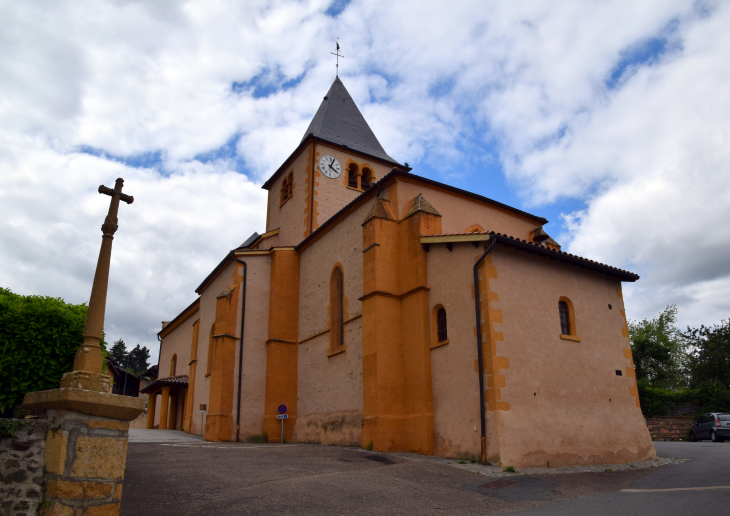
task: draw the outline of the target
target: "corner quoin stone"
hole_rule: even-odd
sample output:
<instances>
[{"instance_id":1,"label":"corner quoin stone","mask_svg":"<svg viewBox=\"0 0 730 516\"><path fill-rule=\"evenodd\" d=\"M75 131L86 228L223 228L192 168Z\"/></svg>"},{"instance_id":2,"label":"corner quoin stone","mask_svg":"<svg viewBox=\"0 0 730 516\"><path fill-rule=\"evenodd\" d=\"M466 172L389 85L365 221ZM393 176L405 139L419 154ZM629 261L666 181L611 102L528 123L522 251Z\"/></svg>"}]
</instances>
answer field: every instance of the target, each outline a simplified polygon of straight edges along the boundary
<instances>
[{"instance_id":1,"label":"corner quoin stone","mask_svg":"<svg viewBox=\"0 0 730 516\"><path fill-rule=\"evenodd\" d=\"M65 461L67 454L67 432L59 430L49 430L46 437L45 464L46 470L51 473L59 474L63 474L65 467Z\"/></svg>"}]
</instances>

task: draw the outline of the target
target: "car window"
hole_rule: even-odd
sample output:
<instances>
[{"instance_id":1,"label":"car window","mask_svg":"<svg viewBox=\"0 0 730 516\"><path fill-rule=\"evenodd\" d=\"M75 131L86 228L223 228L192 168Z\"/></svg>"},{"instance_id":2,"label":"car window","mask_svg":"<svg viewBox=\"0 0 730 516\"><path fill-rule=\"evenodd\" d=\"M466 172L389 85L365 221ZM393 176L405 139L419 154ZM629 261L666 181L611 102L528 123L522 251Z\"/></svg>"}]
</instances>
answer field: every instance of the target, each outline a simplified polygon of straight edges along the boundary
<instances>
[{"instance_id":1,"label":"car window","mask_svg":"<svg viewBox=\"0 0 730 516\"><path fill-rule=\"evenodd\" d=\"M730 414L721 414L717 416L720 421L730 421Z\"/></svg>"},{"instance_id":2,"label":"car window","mask_svg":"<svg viewBox=\"0 0 730 516\"><path fill-rule=\"evenodd\" d=\"M700 418L699 422L700 424L708 422L707 421L707 417L708 416L704 415Z\"/></svg>"}]
</instances>

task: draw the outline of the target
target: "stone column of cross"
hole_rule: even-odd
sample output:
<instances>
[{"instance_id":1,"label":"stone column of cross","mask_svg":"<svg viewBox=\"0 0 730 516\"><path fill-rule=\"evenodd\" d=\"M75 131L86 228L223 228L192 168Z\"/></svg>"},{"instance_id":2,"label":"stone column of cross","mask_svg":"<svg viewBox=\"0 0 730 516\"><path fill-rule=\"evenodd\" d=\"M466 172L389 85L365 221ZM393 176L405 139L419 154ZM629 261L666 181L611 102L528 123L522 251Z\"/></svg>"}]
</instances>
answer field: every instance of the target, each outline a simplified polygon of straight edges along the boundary
<instances>
[{"instance_id":1,"label":"stone column of cross","mask_svg":"<svg viewBox=\"0 0 730 516\"><path fill-rule=\"evenodd\" d=\"M130 204L135 200L132 196L122 193L123 179L117 178L114 190L103 185L99 186L98 193L111 196L109 211L101 228L103 234L101 247L93 283L83 335L83 341L75 357L73 371L65 374L61 382L61 387L69 387L82 388L91 390L104 391L108 389L109 377L101 374L103 362L103 357L100 346L103 330L110 263L113 236L118 228L118 220L117 215L120 200Z\"/></svg>"}]
</instances>

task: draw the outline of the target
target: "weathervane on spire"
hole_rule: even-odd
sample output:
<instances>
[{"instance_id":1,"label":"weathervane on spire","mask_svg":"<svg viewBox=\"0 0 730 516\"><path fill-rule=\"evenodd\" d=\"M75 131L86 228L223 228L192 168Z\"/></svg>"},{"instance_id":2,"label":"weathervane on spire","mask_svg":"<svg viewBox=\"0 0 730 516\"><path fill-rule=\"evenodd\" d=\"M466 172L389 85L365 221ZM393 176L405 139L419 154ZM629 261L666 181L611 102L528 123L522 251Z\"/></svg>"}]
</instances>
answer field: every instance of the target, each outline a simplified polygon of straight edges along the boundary
<instances>
[{"instance_id":1,"label":"weathervane on spire","mask_svg":"<svg viewBox=\"0 0 730 516\"><path fill-rule=\"evenodd\" d=\"M340 51L339 38L337 38L336 47L336 51L335 53L331 53L332 55L336 55L336 75L338 78L339 58L340 57L344 57L342 58L346 57L342 55L338 52Z\"/></svg>"}]
</instances>

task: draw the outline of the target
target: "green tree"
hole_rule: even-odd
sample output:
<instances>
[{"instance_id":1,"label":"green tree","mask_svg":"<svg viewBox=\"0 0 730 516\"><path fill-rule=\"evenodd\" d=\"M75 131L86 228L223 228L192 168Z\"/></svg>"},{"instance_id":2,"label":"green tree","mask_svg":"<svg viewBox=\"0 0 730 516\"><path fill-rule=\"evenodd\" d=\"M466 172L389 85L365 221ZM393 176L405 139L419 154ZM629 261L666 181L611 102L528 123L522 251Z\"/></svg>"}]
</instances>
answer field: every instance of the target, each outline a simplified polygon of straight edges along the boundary
<instances>
[{"instance_id":1,"label":"green tree","mask_svg":"<svg viewBox=\"0 0 730 516\"><path fill-rule=\"evenodd\" d=\"M22 296L0 287L0 414L5 417L12 415L12 411L22 402L26 393L57 388L64 373L72 370L75 354L82 342L87 306L69 304L58 298L39 296ZM106 345L102 337L102 351L106 354Z\"/></svg>"},{"instance_id":2,"label":"green tree","mask_svg":"<svg viewBox=\"0 0 730 516\"><path fill-rule=\"evenodd\" d=\"M718 382L725 390L730 389L730 320L723 320L720 324L707 327L703 325L699 328L688 328L683 334L690 348L689 357L690 383L692 387L707 387Z\"/></svg>"},{"instance_id":3,"label":"green tree","mask_svg":"<svg viewBox=\"0 0 730 516\"><path fill-rule=\"evenodd\" d=\"M128 369L134 373L139 374L145 371L149 367L148 360L150 357L150 350L146 347L141 347L138 345L129 352L130 357Z\"/></svg>"},{"instance_id":4,"label":"green tree","mask_svg":"<svg viewBox=\"0 0 730 516\"><path fill-rule=\"evenodd\" d=\"M109 351L109 357L122 366L126 365L127 358L129 354L126 349L126 346L122 338L116 340Z\"/></svg>"},{"instance_id":5,"label":"green tree","mask_svg":"<svg viewBox=\"0 0 730 516\"><path fill-rule=\"evenodd\" d=\"M675 390L685 387L687 382L685 371L687 360L685 341L675 325L677 314L677 307L673 305L668 307L655 318L629 322L629 331L637 381L655 388Z\"/></svg>"}]
</instances>

